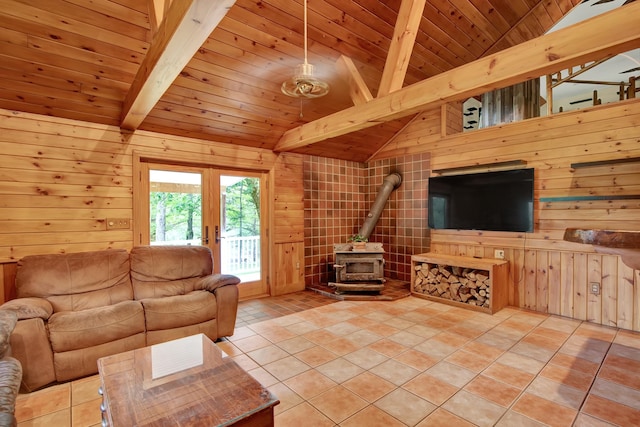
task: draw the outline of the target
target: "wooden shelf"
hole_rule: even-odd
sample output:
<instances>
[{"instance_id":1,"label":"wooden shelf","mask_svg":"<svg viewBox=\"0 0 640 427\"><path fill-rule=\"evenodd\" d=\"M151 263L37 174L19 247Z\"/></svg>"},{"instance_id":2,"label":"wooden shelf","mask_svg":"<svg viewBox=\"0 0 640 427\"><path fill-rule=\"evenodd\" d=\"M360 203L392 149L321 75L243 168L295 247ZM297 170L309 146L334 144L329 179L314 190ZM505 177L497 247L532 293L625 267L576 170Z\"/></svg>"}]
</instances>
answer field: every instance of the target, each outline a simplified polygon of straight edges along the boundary
<instances>
[{"instance_id":1,"label":"wooden shelf","mask_svg":"<svg viewBox=\"0 0 640 427\"><path fill-rule=\"evenodd\" d=\"M500 170L516 169L521 168L527 164L525 160L510 160L512 161L507 161L483 164L437 169L432 170L433 173L441 175L456 174L479 172L484 172Z\"/></svg>"},{"instance_id":2,"label":"wooden shelf","mask_svg":"<svg viewBox=\"0 0 640 427\"><path fill-rule=\"evenodd\" d=\"M428 253L412 256L411 271L411 294L414 296L472 310L493 314L508 305L508 261L497 259L480 258ZM441 297L439 291L434 289L440 284L440 290L450 287L453 282L455 298L459 298L464 294L462 298L469 297L467 302ZM488 304L477 299L473 294L481 291L486 295L481 295ZM449 279L448 275L452 275L462 279L458 282L454 279ZM475 282L476 275L486 279ZM447 289L444 294L451 294ZM469 302L475 301L476 305Z\"/></svg>"},{"instance_id":3,"label":"wooden shelf","mask_svg":"<svg viewBox=\"0 0 640 427\"><path fill-rule=\"evenodd\" d=\"M588 167L596 167L598 166L609 165L627 163L631 163L640 162L640 157L634 157L630 158L625 158L613 159L597 161L576 163L573 163L570 165L572 169Z\"/></svg>"}]
</instances>

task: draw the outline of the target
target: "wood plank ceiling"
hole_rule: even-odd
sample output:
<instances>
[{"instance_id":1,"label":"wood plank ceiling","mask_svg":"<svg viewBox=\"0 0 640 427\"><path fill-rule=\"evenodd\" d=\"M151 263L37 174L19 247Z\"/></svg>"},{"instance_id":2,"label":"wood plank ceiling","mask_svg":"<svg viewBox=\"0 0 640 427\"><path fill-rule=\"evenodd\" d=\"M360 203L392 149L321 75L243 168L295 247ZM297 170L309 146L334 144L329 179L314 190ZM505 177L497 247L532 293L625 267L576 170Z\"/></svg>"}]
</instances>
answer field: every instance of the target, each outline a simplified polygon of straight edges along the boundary
<instances>
[{"instance_id":1,"label":"wood plank ceiling","mask_svg":"<svg viewBox=\"0 0 640 427\"><path fill-rule=\"evenodd\" d=\"M351 59L364 83L374 98L381 83L402 0L309 0L308 27L309 62L316 67L316 75L330 83L331 91L326 97L311 100L291 98L281 93L280 86L303 60L303 0L236 0L193 56L182 59L186 65L143 119L137 129L154 131L246 146L273 149L286 131L353 106L348 80L335 64L343 56ZM123 107L154 38L158 39L152 5L162 3L158 0L0 0L0 108L30 112L119 126L122 122ZM541 35L581 0L426 0L403 83L412 84ZM411 118L407 117L300 148L297 152L364 162L396 134ZM403 0L420 6L419 0Z\"/></svg>"}]
</instances>

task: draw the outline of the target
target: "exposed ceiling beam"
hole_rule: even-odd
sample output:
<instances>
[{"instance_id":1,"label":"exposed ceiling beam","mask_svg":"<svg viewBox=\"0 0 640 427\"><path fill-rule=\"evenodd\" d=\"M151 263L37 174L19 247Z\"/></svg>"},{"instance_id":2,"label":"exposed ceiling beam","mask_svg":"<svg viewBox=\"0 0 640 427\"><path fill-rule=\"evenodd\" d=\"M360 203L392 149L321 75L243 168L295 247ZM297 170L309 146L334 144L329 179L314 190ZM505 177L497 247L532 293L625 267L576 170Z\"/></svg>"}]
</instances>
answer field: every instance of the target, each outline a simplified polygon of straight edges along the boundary
<instances>
[{"instance_id":1,"label":"exposed ceiling beam","mask_svg":"<svg viewBox=\"0 0 640 427\"><path fill-rule=\"evenodd\" d=\"M354 63L352 59L343 55L341 55L336 62L336 69L348 83L349 87L350 95L354 105L359 105L370 101L373 97L369 89Z\"/></svg>"},{"instance_id":2,"label":"exposed ceiling beam","mask_svg":"<svg viewBox=\"0 0 640 427\"><path fill-rule=\"evenodd\" d=\"M577 24L480 59L457 68L403 88L384 97L374 99L365 104L357 105L287 131L276 145L275 151L290 151L321 141L367 128L452 101L460 100L541 76L569 67L610 56L636 48L640 46L640 2L635 2Z\"/></svg>"},{"instance_id":3,"label":"exposed ceiling beam","mask_svg":"<svg viewBox=\"0 0 640 427\"><path fill-rule=\"evenodd\" d=\"M173 1L163 20L126 96L121 117L121 127L130 130L135 130L143 122L147 115L215 28L236 0L183 0Z\"/></svg>"},{"instance_id":4,"label":"exposed ceiling beam","mask_svg":"<svg viewBox=\"0 0 640 427\"><path fill-rule=\"evenodd\" d=\"M402 0L397 19L392 40L385 64L381 81L378 92L377 97L383 97L396 90L401 89L404 81L417 34L423 14L426 0Z\"/></svg>"},{"instance_id":5,"label":"exposed ceiling beam","mask_svg":"<svg viewBox=\"0 0 640 427\"><path fill-rule=\"evenodd\" d=\"M171 3L171 0L148 0L149 16L150 25L153 35L157 31Z\"/></svg>"}]
</instances>

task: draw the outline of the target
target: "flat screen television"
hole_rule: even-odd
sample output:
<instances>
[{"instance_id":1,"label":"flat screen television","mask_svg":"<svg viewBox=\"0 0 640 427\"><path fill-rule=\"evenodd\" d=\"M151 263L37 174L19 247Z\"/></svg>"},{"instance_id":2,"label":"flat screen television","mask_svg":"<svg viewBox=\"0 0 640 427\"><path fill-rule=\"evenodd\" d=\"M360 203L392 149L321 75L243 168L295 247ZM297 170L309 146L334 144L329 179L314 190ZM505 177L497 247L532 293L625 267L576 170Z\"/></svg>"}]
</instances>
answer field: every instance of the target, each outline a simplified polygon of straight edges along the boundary
<instances>
[{"instance_id":1,"label":"flat screen television","mask_svg":"<svg viewBox=\"0 0 640 427\"><path fill-rule=\"evenodd\" d=\"M428 183L428 226L434 229L448 229L528 232L534 232L533 206L534 196L534 168L430 177Z\"/></svg>"}]
</instances>

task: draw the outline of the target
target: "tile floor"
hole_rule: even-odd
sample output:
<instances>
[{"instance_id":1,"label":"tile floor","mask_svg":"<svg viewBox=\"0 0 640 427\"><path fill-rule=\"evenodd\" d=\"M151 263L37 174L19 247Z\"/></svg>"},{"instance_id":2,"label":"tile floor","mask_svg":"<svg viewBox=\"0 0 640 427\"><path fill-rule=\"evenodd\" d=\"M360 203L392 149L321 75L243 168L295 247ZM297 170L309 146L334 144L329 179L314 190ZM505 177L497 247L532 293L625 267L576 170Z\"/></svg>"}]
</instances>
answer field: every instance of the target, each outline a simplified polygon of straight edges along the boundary
<instances>
[{"instance_id":1,"label":"tile floor","mask_svg":"<svg viewBox=\"0 0 640 427\"><path fill-rule=\"evenodd\" d=\"M276 408L276 426L490 426L640 426L640 334L559 317L506 308L492 316L411 297L387 302L318 300L309 292L302 292L281 301L289 306L280 310L272 299L242 303L238 315L243 318L233 337L218 344L229 356L277 395L281 402ZM16 413L20 426L98 426L100 420L97 376L19 396ZM268 308L266 316L254 311L260 304ZM295 311L306 305L315 307Z\"/></svg>"}]
</instances>

